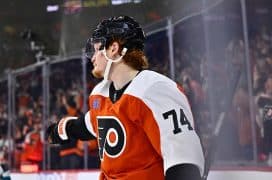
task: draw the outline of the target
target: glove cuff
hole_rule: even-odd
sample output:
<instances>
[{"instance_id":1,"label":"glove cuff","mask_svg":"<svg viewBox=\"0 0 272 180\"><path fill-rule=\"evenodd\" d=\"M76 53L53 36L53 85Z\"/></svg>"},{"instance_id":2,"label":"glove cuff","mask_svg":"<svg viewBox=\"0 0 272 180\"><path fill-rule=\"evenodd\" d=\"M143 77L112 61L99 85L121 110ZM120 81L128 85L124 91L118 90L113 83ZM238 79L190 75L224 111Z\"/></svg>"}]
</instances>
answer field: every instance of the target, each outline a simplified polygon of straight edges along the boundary
<instances>
[{"instance_id":1,"label":"glove cuff","mask_svg":"<svg viewBox=\"0 0 272 180\"><path fill-rule=\"evenodd\" d=\"M67 123L72 120L75 120L79 118L77 117L64 117L66 118L62 118L58 124L57 131L58 129L58 134L61 140L66 141L64 140L68 140L68 136L66 130Z\"/></svg>"}]
</instances>

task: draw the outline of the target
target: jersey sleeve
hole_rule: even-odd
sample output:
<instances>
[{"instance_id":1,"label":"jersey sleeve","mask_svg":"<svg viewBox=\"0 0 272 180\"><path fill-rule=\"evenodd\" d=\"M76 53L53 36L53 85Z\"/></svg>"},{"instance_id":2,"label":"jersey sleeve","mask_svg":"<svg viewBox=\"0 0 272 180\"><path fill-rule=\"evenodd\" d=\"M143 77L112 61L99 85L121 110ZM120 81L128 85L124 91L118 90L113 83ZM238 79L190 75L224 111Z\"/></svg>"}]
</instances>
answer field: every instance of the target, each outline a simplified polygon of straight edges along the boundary
<instances>
[{"instance_id":1,"label":"jersey sleeve","mask_svg":"<svg viewBox=\"0 0 272 180\"><path fill-rule=\"evenodd\" d=\"M65 128L65 125L63 125L64 127L57 128L60 129L65 129L66 132L68 137L72 137L76 139L85 140L89 140L94 139L96 138L96 134L94 131L90 121L90 111L89 111L84 115L86 116L81 116L78 118L67 120L70 122L64 123L61 124L67 124ZM66 118L62 119L65 120L65 119Z\"/></svg>"},{"instance_id":2,"label":"jersey sleeve","mask_svg":"<svg viewBox=\"0 0 272 180\"><path fill-rule=\"evenodd\" d=\"M159 148L163 159L164 165L164 173L169 168L178 164L192 164L196 165L199 169L201 174L203 174L204 168L204 157L200 140L194 129L194 123L192 113L188 101L186 97L180 90L177 85L173 82L157 82L150 87L146 90L145 95L143 99L144 102L152 112L154 118L159 129L159 138L155 139L155 138L150 139L152 144L159 144L160 147L154 147L157 149ZM152 133L150 130L146 131L147 134ZM158 141L160 142L153 142Z\"/></svg>"}]
</instances>

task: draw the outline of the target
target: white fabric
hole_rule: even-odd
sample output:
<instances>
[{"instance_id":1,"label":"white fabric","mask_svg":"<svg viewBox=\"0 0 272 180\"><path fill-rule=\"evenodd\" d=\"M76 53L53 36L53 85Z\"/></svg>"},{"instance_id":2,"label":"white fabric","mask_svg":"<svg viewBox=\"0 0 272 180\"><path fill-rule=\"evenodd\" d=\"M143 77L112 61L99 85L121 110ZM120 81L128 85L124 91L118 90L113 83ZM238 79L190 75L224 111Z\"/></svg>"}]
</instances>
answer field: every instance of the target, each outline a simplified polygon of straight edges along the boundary
<instances>
[{"instance_id":1,"label":"white fabric","mask_svg":"<svg viewBox=\"0 0 272 180\"><path fill-rule=\"evenodd\" d=\"M4 171L1 165L0 166L0 177L2 175Z\"/></svg>"},{"instance_id":2,"label":"white fabric","mask_svg":"<svg viewBox=\"0 0 272 180\"><path fill-rule=\"evenodd\" d=\"M88 130L93 136L97 137L96 133L95 133L91 123L90 116L90 111L88 111L85 115L84 122L85 120L85 124Z\"/></svg>"}]
</instances>

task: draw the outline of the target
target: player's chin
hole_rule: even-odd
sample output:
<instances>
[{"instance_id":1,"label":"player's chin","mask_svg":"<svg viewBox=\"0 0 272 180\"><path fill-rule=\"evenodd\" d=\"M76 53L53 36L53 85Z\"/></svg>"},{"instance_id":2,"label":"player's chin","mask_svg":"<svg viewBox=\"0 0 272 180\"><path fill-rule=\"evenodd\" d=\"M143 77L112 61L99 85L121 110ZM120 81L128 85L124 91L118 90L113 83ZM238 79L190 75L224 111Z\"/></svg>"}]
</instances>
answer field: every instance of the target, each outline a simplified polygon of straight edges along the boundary
<instances>
[{"instance_id":1,"label":"player's chin","mask_svg":"<svg viewBox=\"0 0 272 180\"><path fill-rule=\"evenodd\" d=\"M94 68L92 71L93 76L96 78L103 78L103 76L102 72Z\"/></svg>"}]
</instances>

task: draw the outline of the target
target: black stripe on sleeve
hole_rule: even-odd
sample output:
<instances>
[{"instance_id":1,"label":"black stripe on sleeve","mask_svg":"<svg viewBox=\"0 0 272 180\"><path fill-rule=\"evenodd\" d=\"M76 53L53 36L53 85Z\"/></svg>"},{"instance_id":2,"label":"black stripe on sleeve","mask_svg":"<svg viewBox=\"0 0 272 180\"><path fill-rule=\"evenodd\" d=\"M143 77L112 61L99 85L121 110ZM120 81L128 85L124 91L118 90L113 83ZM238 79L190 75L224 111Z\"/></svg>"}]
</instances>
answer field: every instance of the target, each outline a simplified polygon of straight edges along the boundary
<instances>
[{"instance_id":1,"label":"black stripe on sleeve","mask_svg":"<svg viewBox=\"0 0 272 180\"><path fill-rule=\"evenodd\" d=\"M85 140L89 140L97 138L89 132L85 123L85 117L83 114L82 116L75 120L70 120L67 124L66 130L67 132L68 137L71 137L76 139Z\"/></svg>"}]
</instances>

